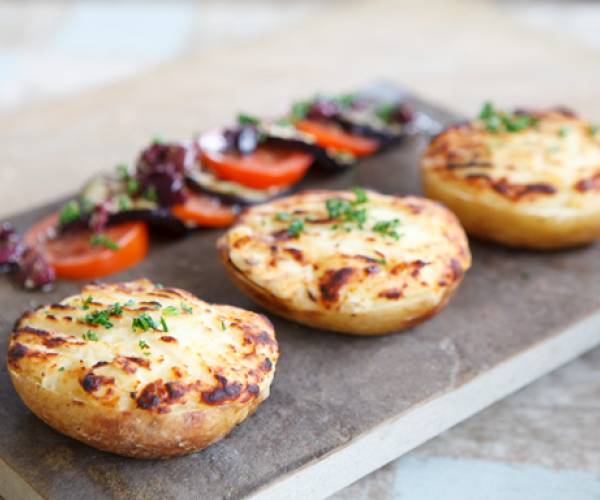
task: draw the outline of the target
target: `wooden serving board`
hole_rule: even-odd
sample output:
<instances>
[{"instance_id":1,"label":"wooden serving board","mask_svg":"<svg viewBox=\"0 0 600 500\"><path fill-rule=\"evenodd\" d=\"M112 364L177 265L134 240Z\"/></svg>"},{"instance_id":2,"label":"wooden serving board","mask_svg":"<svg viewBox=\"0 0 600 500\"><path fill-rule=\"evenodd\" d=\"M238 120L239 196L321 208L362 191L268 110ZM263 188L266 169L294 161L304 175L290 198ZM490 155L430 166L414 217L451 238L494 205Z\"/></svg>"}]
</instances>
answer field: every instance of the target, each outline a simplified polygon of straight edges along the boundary
<instances>
[{"instance_id":1,"label":"wooden serving board","mask_svg":"<svg viewBox=\"0 0 600 500\"><path fill-rule=\"evenodd\" d=\"M443 312L425 324L404 333L372 338L360 338L316 331L272 316L282 351L270 397L255 414L222 441L195 455L164 461L136 461L97 451L55 432L30 413L13 390L3 362L0 371L0 494L8 499L40 497L67 499L104 498L182 499L187 498L304 498L324 497L364 475L542 375L600 343L600 244L565 252L543 253L514 251L472 241L474 263L458 293ZM208 301L259 309L233 286L217 258L215 244L219 231L202 231L180 241L155 243L146 262L114 278L118 281L146 276L160 283L187 289ZM417 159L427 140L417 136L392 151L361 162L358 167L338 175L313 175L302 186L340 188L360 185L391 194L419 193ZM4 353L13 321L25 309L75 293L80 284L61 282L51 294L25 292L6 279L0 279L0 348ZM414 99L418 108L445 125L457 117ZM23 228L54 207L47 207L13 218ZM384 85L377 92L394 91Z\"/></svg>"}]
</instances>

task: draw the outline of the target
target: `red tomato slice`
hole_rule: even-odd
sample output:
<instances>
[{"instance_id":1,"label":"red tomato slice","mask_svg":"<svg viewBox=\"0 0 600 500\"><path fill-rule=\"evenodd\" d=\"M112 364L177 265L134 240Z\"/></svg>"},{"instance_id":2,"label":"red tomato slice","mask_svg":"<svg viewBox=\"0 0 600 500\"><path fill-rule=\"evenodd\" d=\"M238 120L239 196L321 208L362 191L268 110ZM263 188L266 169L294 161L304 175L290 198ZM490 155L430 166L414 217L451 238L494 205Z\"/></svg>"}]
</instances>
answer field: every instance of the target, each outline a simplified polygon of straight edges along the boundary
<instances>
[{"instance_id":1,"label":"red tomato slice","mask_svg":"<svg viewBox=\"0 0 600 500\"><path fill-rule=\"evenodd\" d=\"M248 187L258 189L264 189L272 187L284 187L298 182L304 175L313 161L313 156L309 153L302 151L263 145L258 147L254 152L246 155L228 152L204 151L200 154L202 163L216 173L220 178L237 182Z\"/></svg>"},{"instance_id":2,"label":"red tomato slice","mask_svg":"<svg viewBox=\"0 0 600 500\"><path fill-rule=\"evenodd\" d=\"M184 221L196 223L200 226L209 227L226 227L232 224L235 220L237 214L233 207L222 204L218 198L206 195L191 193L184 204L181 204L171 207L171 211L175 216Z\"/></svg>"},{"instance_id":3,"label":"red tomato slice","mask_svg":"<svg viewBox=\"0 0 600 500\"><path fill-rule=\"evenodd\" d=\"M330 148L352 153L354 156L359 157L367 156L375 153L380 146L380 142L376 139L363 137L351 134L345 131L338 125L334 123L330 123L313 120L300 120L294 124L301 131L313 136L317 144L325 148Z\"/></svg>"},{"instance_id":4,"label":"red tomato slice","mask_svg":"<svg viewBox=\"0 0 600 500\"><path fill-rule=\"evenodd\" d=\"M140 262L147 253L149 244L148 230L146 224L140 222L124 223L108 227L101 232L103 236L117 245L118 249L113 250L101 245L92 245L90 240L94 234L91 230L86 230L53 236L52 229L57 226L58 214L53 214L37 223L25 234L25 242L41 251L60 278L71 279L97 279L126 269Z\"/></svg>"}]
</instances>

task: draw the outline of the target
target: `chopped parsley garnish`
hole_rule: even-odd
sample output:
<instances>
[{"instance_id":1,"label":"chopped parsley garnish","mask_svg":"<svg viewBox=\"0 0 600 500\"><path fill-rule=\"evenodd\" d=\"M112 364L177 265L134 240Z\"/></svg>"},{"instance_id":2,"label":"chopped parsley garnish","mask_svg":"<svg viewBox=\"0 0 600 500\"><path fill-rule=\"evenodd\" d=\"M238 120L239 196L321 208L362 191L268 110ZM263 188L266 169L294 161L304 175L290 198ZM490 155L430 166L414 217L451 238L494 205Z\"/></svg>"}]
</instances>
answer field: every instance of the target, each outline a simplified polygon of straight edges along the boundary
<instances>
[{"instance_id":1,"label":"chopped parsley garnish","mask_svg":"<svg viewBox=\"0 0 600 500\"><path fill-rule=\"evenodd\" d=\"M155 284L156 288L160 289L164 288L163 284L161 283L157 283Z\"/></svg>"},{"instance_id":2,"label":"chopped parsley garnish","mask_svg":"<svg viewBox=\"0 0 600 500\"><path fill-rule=\"evenodd\" d=\"M360 204L368 202L368 197L364 188L358 187L354 187L353 191L356 197L354 204Z\"/></svg>"},{"instance_id":3,"label":"chopped parsley garnish","mask_svg":"<svg viewBox=\"0 0 600 500\"><path fill-rule=\"evenodd\" d=\"M182 310L186 313L191 314L193 313L193 308L189 306L182 302L181 305Z\"/></svg>"},{"instance_id":4,"label":"chopped parsley garnish","mask_svg":"<svg viewBox=\"0 0 600 500\"><path fill-rule=\"evenodd\" d=\"M291 110L290 117L293 121L301 120L305 118L312 104L312 101L298 101L294 103L293 102Z\"/></svg>"},{"instance_id":5,"label":"chopped parsley garnish","mask_svg":"<svg viewBox=\"0 0 600 500\"><path fill-rule=\"evenodd\" d=\"M122 307L121 307L120 303L117 302L110 306L107 310L109 315L112 316L118 316L122 315L123 311Z\"/></svg>"},{"instance_id":6,"label":"chopped parsley garnish","mask_svg":"<svg viewBox=\"0 0 600 500\"><path fill-rule=\"evenodd\" d=\"M226 325L224 321L222 319L221 322L221 328L224 332L226 329Z\"/></svg>"},{"instance_id":7,"label":"chopped parsley garnish","mask_svg":"<svg viewBox=\"0 0 600 500\"><path fill-rule=\"evenodd\" d=\"M138 180L130 174L128 167L124 164L120 164L115 167L117 172L117 176L119 180L125 184L128 195L131 196L135 195L138 193L140 185ZM118 198L118 204L119 210L125 210L131 207L131 200L127 196L123 195Z\"/></svg>"},{"instance_id":8,"label":"chopped parsley garnish","mask_svg":"<svg viewBox=\"0 0 600 500\"><path fill-rule=\"evenodd\" d=\"M338 220L343 224L334 224L333 229L343 228L348 231L352 229L351 223L355 223L358 228L362 229L366 220L366 208L355 208L359 205L366 203L368 199L367 195L364 189L358 187L353 189L355 196L355 200L351 201L339 198L330 198L325 202L329 218L334 220Z\"/></svg>"},{"instance_id":9,"label":"chopped parsley garnish","mask_svg":"<svg viewBox=\"0 0 600 500\"><path fill-rule=\"evenodd\" d=\"M298 237L304 230L304 223L305 222L300 219L296 219L292 220L287 230L288 235L291 237Z\"/></svg>"},{"instance_id":10,"label":"chopped parsley garnish","mask_svg":"<svg viewBox=\"0 0 600 500\"><path fill-rule=\"evenodd\" d=\"M126 307L131 307L135 305L135 301L132 299L131 299L124 303L125 308Z\"/></svg>"},{"instance_id":11,"label":"chopped parsley garnish","mask_svg":"<svg viewBox=\"0 0 600 500\"><path fill-rule=\"evenodd\" d=\"M518 132L530 127L535 126L539 120L529 115L525 114L506 113L495 109L492 103L488 101L484 103L478 117L483 123L488 131L493 132Z\"/></svg>"},{"instance_id":12,"label":"chopped parsley garnish","mask_svg":"<svg viewBox=\"0 0 600 500\"><path fill-rule=\"evenodd\" d=\"M379 221L375 223L372 229L375 232L377 232L385 236L389 236L396 240L400 239L400 234L396 230L396 229L400 222L397 218L392 220L384 221Z\"/></svg>"},{"instance_id":13,"label":"chopped parsley garnish","mask_svg":"<svg viewBox=\"0 0 600 500\"><path fill-rule=\"evenodd\" d=\"M588 133L593 137L597 135L599 131L600 130L598 126L592 125L588 127Z\"/></svg>"},{"instance_id":14,"label":"chopped parsley garnish","mask_svg":"<svg viewBox=\"0 0 600 500\"><path fill-rule=\"evenodd\" d=\"M381 105L375 109L375 115L380 119L385 122L389 122L393 113L397 107L397 105L393 103L387 103Z\"/></svg>"},{"instance_id":15,"label":"chopped parsley garnish","mask_svg":"<svg viewBox=\"0 0 600 500\"><path fill-rule=\"evenodd\" d=\"M125 181L130 178L129 170L126 164L117 164L115 168L116 170L118 179L122 181Z\"/></svg>"},{"instance_id":16,"label":"chopped parsley garnish","mask_svg":"<svg viewBox=\"0 0 600 500\"><path fill-rule=\"evenodd\" d=\"M381 265L386 265L387 263L386 259L384 258L375 258L375 262Z\"/></svg>"},{"instance_id":17,"label":"chopped parsley garnish","mask_svg":"<svg viewBox=\"0 0 600 500\"><path fill-rule=\"evenodd\" d=\"M355 102L356 98L355 94L341 94L341 95L334 97L333 100L342 108L347 108L351 106Z\"/></svg>"},{"instance_id":18,"label":"chopped parsley garnish","mask_svg":"<svg viewBox=\"0 0 600 500\"><path fill-rule=\"evenodd\" d=\"M84 322L89 325L98 325L102 326L107 329L113 328L113 324L110 319L109 309L106 310L99 310L91 312L85 315Z\"/></svg>"},{"instance_id":19,"label":"chopped parsley garnish","mask_svg":"<svg viewBox=\"0 0 600 500\"><path fill-rule=\"evenodd\" d=\"M563 126L562 128L561 126L558 132L559 137L564 138L569 134L570 130L568 127Z\"/></svg>"},{"instance_id":20,"label":"chopped parsley garnish","mask_svg":"<svg viewBox=\"0 0 600 500\"><path fill-rule=\"evenodd\" d=\"M82 305L82 309L84 310L88 310L90 306L90 305L93 301L93 297L90 295L83 301Z\"/></svg>"},{"instance_id":21,"label":"chopped parsley garnish","mask_svg":"<svg viewBox=\"0 0 600 500\"><path fill-rule=\"evenodd\" d=\"M162 326L163 332L167 332L169 331L168 326L166 322L166 321L163 316L161 316L160 321Z\"/></svg>"},{"instance_id":22,"label":"chopped parsley garnish","mask_svg":"<svg viewBox=\"0 0 600 500\"><path fill-rule=\"evenodd\" d=\"M138 316L132 320L132 328L134 331L137 330L147 331L151 329L157 329L158 326L154 319L146 313L143 313Z\"/></svg>"},{"instance_id":23,"label":"chopped parsley garnish","mask_svg":"<svg viewBox=\"0 0 600 500\"><path fill-rule=\"evenodd\" d=\"M76 200L69 200L63 207L60 212L59 217L59 221L60 225L65 225L76 221L81 218L81 210L79 204Z\"/></svg>"},{"instance_id":24,"label":"chopped parsley garnish","mask_svg":"<svg viewBox=\"0 0 600 500\"><path fill-rule=\"evenodd\" d=\"M158 195L155 187L153 186L149 186L145 191L143 197L147 200L153 202L157 202L158 200Z\"/></svg>"},{"instance_id":25,"label":"chopped parsley garnish","mask_svg":"<svg viewBox=\"0 0 600 500\"><path fill-rule=\"evenodd\" d=\"M239 113L237 117L237 119L238 125L245 126L251 126L258 125L259 123L259 119L251 115L243 113Z\"/></svg>"},{"instance_id":26,"label":"chopped parsley garnish","mask_svg":"<svg viewBox=\"0 0 600 500\"><path fill-rule=\"evenodd\" d=\"M145 340L141 339L140 341L139 339L138 345L142 350L147 349L149 349L149 346Z\"/></svg>"},{"instance_id":27,"label":"chopped parsley garnish","mask_svg":"<svg viewBox=\"0 0 600 500\"><path fill-rule=\"evenodd\" d=\"M179 310L174 306L168 306L164 308L162 312L164 316L176 316L180 314Z\"/></svg>"},{"instance_id":28,"label":"chopped parsley garnish","mask_svg":"<svg viewBox=\"0 0 600 500\"><path fill-rule=\"evenodd\" d=\"M93 234L90 238L90 244L93 246L102 246L108 249L115 251L119 249L119 245L107 236L104 234Z\"/></svg>"},{"instance_id":29,"label":"chopped parsley garnish","mask_svg":"<svg viewBox=\"0 0 600 500\"><path fill-rule=\"evenodd\" d=\"M127 181L127 191L130 196L132 196L138 193L140 186L139 182L136 178L130 177Z\"/></svg>"},{"instance_id":30,"label":"chopped parsley garnish","mask_svg":"<svg viewBox=\"0 0 600 500\"><path fill-rule=\"evenodd\" d=\"M64 365L63 367L62 365L58 370L59 372L63 372L65 369Z\"/></svg>"},{"instance_id":31,"label":"chopped parsley garnish","mask_svg":"<svg viewBox=\"0 0 600 500\"><path fill-rule=\"evenodd\" d=\"M278 212L277 214L276 212L275 219L278 221L287 221L291 220L292 216L289 212Z\"/></svg>"},{"instance_id":32,"label":"chopped parsley garnish","mask_svg":"<svg viewBox=\"0 0 600 500\"><path fill-rule=\"evenodd\" d=\"M121 211L127 210L131 208L132 204L131 199L126 195L120 195L117 199L118 210Z\"/></svg>"},{"instance_id":33,"label":"chopped parsley garnish","mask_svg":"<svg viewBox=\"0 0 600 500\"><path fill-rule=\"evenodd\" d=\"M83 339L85 340L94 341L98 341L98 337L96 333L90 330L87 331L87 332L83 334Z\"/></svg>"}]
</instances>

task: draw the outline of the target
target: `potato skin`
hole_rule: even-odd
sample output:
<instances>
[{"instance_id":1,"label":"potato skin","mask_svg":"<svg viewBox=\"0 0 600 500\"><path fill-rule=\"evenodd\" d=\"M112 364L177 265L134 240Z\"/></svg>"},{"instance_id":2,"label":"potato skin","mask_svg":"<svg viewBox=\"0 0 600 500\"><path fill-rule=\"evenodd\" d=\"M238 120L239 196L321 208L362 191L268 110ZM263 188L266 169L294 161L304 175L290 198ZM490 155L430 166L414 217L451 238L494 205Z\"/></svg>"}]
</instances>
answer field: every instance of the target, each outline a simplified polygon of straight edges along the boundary
<instances>
[{"instance_id":1,"label":"potato skin","mask_svg":"<svg viewBox=\"0 0 600 500\"><path fill-rule=\"evenodd\" d=\"M15 326L8 348L8 368L14 386L23 401L36 415L58 431L96 448L130 457L147 459L166 458L197 451L217 441L255 411L268 396L278 356L278 349L271 323L263 316L229 306L210 305L181 290L157 288L145 279L130 283L86 286L80 295L24 314ZM92 295L94 299L88 313L120 300L123 310L120 315L109 316L114 325L111 329L94 328L99 340L89 341L79 333L92 326L82 325L73 317L86 314L84 299ZM179 308L177 314L168 316L169 331L130 331L131 319L142 313L155 314L159 303L164 307ZM148 356L134 356L140 338L146 339L150 350ZM123 306L128 297L137 299L135 305ZM193 308L193 312L186 312L182 305Z\"/></svg>"},{"instance_id":2,"label":"potato skin","mask_svg":"<svg viewBox=\"0 0 600 500\"><path fill-rule=\"evenodd\" d=\"M600 237L600 134L595 134L589 124L564 109L528 113L540 120L536 126L517 133L489 132L477 121L451 127L434 138L423 155L421 167L423 189L426 195L445 204L456 214L468 233L474 236L513 247L546 250L573 247L589 243Z\"/></svg>"},{"instance_id":3,"label":"potato skin","mask_svg":"<svg viewBox=\"0 0 600 500\"><path fill-rule=\"evenodd\" d=\"M308 326L353 335L378 335L409 328L437 314L455 292L470 264L470 255L466 238L457 220L449 211L430 201L415 197L399 198L368 192L369 203L367 210L385 209L402 220L401 226L409 234L395 241L368 230L331 231L332 221L324 221L323 206L328 198L341 197L352 199L352 193L332 191L308 191L248 210L241 218L237 225L218 241L219 254L228 272L239 288L271 312ZM273 215L285 210L302 212L320 220L297 238L279 240L281 223L273 222ZM315 242L320 240L322 247L328 237L333 248L356 248L357 255L349 255L341 251L314 251ZM271 257L256 266L244 266L244 261L257 257L263 252L271 252ZM324 283L340 285L338 298L324 297ZM368 258L382 254L384 263ZM411 247L411 234L419 234L422 240L415 238ZM269 287L269 280L278 283L278 287Z\"/></svg>"}]
</instances>

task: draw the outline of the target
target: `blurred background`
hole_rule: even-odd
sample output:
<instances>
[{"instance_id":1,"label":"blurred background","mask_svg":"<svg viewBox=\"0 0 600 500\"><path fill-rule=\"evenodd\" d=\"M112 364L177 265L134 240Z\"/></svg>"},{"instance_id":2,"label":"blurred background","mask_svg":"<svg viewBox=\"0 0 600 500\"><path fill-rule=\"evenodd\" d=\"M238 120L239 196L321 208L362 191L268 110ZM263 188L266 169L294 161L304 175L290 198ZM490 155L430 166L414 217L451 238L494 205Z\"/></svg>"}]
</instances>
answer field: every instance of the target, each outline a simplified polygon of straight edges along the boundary
<instances>
[{"instance_id":1,"label":"blurred background","mask_svg":"<svg viewBox=\"0 0 600 500\"><path fill-rule=\"evenodd\" d=\"M267 114L280 110L290 99L322 90L345 91L381 78L394 80L428 99L470 116L490 97L503 106L568 104L592 121L600 121L600 2L586 1L509 0L287 1L12 1L0 0L0 177L1 217L71 193L92 173L110 168L117 162L133 158L151 136L186 137L195 131L222 123L240 109ZM591 500L600 498L600 351L596 350L471 419L337 494L337 499L488 499L492 500L545 499Z\"/></svg>"},{"instance_id":2,"label":"blurred background","mask_svg":"<svg viewBox=\"0 0 600 500\"><path fill-rule=\"evenodd\" d=\"M285 30L287 25L309 20L325 10L340 8L347 9L360 2L349 0L221 1L211 0L189 1L130 1L89 0L85 1L12 1L2 0L0 6L0 112L11 112L26 104L83 90L127 78L190 52L205 51L218 46L246 41L272 32ZM528 29L555 34L600 51L600 3L595 1L495 0L494 4L500 15L506 15ZM402 13L400 8L397 12L400 30Z\"/></svg>"}]
</instances>

